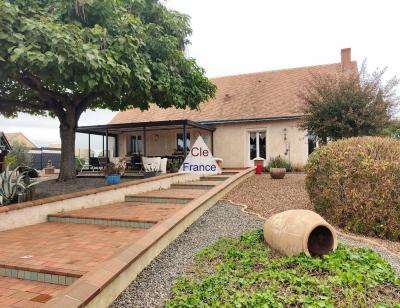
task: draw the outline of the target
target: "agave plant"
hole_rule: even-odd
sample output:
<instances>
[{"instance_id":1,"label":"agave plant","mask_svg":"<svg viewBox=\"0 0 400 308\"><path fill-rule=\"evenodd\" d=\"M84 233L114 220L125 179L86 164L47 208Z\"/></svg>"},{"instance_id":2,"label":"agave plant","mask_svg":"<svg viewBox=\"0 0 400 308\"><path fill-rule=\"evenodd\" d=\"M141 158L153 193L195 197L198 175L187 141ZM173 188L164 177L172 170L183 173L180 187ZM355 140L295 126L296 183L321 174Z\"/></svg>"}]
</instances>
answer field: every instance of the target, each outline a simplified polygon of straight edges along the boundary
<instances>
[{"instance_id":1,"label":"agave plant","mask_svg":"<svg viewBox=\"0 0 400 308\"><path fill-rule=\"evenodd\" d=\"M22 191L24 192L33 186L40 182L24 183L24 179L28 171L24 172L18 174L19 166L12 171L9 170L9 166L6 166L5 171L0 174L0 204L2 205L11 203L15 197L18 191Z\"/></svg>"}]
</instances>

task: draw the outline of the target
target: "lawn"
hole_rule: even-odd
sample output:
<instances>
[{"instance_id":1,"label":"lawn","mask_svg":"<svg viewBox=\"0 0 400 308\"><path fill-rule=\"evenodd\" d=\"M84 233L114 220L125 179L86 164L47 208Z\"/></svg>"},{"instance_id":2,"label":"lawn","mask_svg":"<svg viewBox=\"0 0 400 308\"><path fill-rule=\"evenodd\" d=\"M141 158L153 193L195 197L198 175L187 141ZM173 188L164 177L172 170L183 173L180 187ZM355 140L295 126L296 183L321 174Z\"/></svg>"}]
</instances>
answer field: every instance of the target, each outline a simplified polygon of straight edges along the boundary
<instances>
[{"instance_id":1,"label":"lawn","mask_svg":"<svg viewBox=\"0 0 400 308\"><path fill-rule=\"evenodd\" d=\"M212 246L202 250L195 256L195 260L184 276L178 279L175 284L172 298L166 302L166 307L261 307L297 307L301 306L318 307L400 307L400 278L389 264L376 253L364 248L350 248L341 244L335 252L322 258L312 258L301 255L293 257L281 257L264 245L261 229L244 235L239 239L221 239Z\"/></svg>"}]
</instances>

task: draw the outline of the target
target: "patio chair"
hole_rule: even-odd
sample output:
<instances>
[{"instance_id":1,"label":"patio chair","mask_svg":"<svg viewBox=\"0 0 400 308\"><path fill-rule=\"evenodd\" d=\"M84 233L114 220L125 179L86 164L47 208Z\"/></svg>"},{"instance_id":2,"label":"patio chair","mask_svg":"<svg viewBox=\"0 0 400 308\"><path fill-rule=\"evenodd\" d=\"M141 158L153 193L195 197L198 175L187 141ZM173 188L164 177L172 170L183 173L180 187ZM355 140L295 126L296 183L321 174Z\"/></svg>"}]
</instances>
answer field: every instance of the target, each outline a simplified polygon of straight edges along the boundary
<instances>
[{"instance_id":1,"label":"patio chair","mask_svg":"<svg viewBox=\"0 0 400 308\"><path fill-rule=\"evenodd\" d=\"M100 167L100 168L104 169L107 165L109 163L110 163L109 159L107 157L103 157L99 156L98 159Z\"/></svg>"},{"instance_id":2,"label":"patio chair","mask_svg":"<svg viewBox=\"0 0 400 308\"><path fill-rule=\"evenodd\" d=\"M89 165L93 167L93 169L94 171L94 168L99 169L100 169L100 162L98 158L99 157L89 157Z\"/></svg>"},{"instance_id":3,"label":"patio chair","mask_svg":"<svg viewBox=\"0 0 400 308\"><path fill-rule=\"evenodd\" d=\"M133 169L135 169L141 171L143 170L143 166L141 156L137 154L133 154L131 158L131 162Z\"/></svg>"}]
</instances>

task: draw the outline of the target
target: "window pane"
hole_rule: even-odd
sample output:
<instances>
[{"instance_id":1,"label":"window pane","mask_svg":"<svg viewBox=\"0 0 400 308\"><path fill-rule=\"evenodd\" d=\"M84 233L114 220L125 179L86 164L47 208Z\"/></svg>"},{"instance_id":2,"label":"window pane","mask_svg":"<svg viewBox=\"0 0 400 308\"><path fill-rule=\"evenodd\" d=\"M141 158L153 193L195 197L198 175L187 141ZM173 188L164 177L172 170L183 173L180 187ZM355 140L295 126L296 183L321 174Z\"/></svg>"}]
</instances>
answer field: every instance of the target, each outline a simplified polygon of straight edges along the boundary
<instances>
[{"instance_id":1,"label":"window pane","mask_svg":"<svg viewBox=\"0 0 400 308\"><path fill-rule=\"evenodd\" d=\"M257 151L256 148L256 133L254 132L255 133L250 133L250 143L249 141L250 149L250 158L251 160L255 158L256 158Z\"/></svg>"},{"instance_id":2,"label":"window pane","mask_svg":"<svg viewBox=\"0 0 400 308\"><path fill-rule=\"evenodd\" d=\"M178 133L177 136L177 150L179 151L183 151L183 135L182 133ZM186 143L187 149L188 152L190 149L190 135L191 134L187 133Z\"/></svg>"},{"instance_id":3,"label":"window pane","mask_svg":"<svg viewBox=\"0 0 400 308\"><path fill-rule=\"evenodd\" d=\"M259 153L261 158L265 158L266 160L266 134L264 132L260 132L262 133L259 133Z\"/></svg>"}]
</instances>

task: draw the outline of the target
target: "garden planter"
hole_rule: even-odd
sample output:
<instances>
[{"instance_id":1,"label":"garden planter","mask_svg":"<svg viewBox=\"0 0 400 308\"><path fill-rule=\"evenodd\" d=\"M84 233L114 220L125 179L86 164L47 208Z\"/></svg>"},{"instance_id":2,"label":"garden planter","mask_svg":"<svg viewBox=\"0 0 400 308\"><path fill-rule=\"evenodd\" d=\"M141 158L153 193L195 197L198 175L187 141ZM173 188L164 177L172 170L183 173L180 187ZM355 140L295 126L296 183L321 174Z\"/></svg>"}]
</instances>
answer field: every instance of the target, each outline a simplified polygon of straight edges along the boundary
<instances>
[{"instance_id":1,"label":"garden planter","mask_svg":"<svg viewBox=\"0 0 400 308\"><path fill-rule=\"evenodd\" d=\"M270 168L270 175L272 179L282 179L284 178L286 173L286 169L284 168Z\"/></svg>"},{"instance_id":2,"label":"garden planter","mask_svg":"<svg viewBox=\"0 0 400 308\"><path fill-rule=\"evenodd\" d=\"M308 256L317 256L327 254L337 248L337 236L335 231L330 224L325 221L321 216L312 211L306 210L289 210L272 216L265 222L264 229L264 238L267 244L279 252L285 255L296 255L303 252Z\"/></svg>"},{"instance_id":3,"label":"garden planter","mask_svg":"<svg viewBox=\"0 0 400 308\"><path fill-rule=\"evenodd\" d=\"M144 178L148 178L157 176L161 174L161 172L157 171L151 171L147 172L144 172Z\"/></svg>"},{"instance_id":4,"label":"garden planter","mask_svg":"<svg viewBox=\"0 0 400 308\"><path fill-rule=\"evenodd\" d=\"M106 184L111 185L119 184L121 181L121 175L119 174L109 174L111 175L106 175Z\"/></svg>"}]
</instances>

